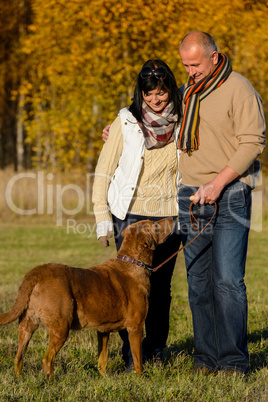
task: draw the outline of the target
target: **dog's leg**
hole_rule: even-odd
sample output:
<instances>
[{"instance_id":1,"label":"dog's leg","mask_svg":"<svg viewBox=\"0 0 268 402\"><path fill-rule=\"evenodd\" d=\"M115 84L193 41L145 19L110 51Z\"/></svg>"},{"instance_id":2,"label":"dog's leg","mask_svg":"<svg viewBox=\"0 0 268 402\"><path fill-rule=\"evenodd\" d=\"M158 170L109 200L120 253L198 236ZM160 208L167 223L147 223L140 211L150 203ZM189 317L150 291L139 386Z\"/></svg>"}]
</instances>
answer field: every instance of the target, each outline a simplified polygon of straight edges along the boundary
<instances>
[{"instance_id":1,"label":"dog's leg","mask_svg":"<svg viewBox=\"0 0 268 402\"><path fill-rule=\"evenodd\" d=\"M69 329L66 328L65 330L62 329L61 331L53 329L52 328L49 332L49 346L42 360L43 366L44 371L47 378L48 379L52 380L53 378L53 369L55 357L57 353L63 345L68 337Z\"/></svg>"},{"instance_id":2,"label":"dog's leg","mask_svg":"<svg viewBox=\"0 0 268 402\"><path fill-rule=\"evenodd\" d=\"M98 335L98 355L99 359L98 360L98 369L101 375L105 375L108 361L108 346L109 336L109 332L103 333L98 331L97 333Z\"/></svg>"},{"instance_id":3,"label":"dog's leg","mask_svg":"<svg viewBox=\"0 0 268 402\"><path fill-rule=\"evenodd\" d=\"M128 334L131 352L133 358L134 368L137 374L142 374L142 332L143 334L142 328L135 331L129 331Z\"/></svg>"},{"instance_id":4,"label":"dog's leg","mask_svg":"<svg viewBox=\"0 0 268 402\"><path fill-rule=\"evenodd\" d=\"M33 320L28 316L24 316L21 320L19 325L18 344L18 350L15 359L15 373L17 377L21 374L23 362L23 358L27 349L27 347L32 336L35 331L38 327L39 326L39 322L33 322Z\"/></svg>"}]
</instances>

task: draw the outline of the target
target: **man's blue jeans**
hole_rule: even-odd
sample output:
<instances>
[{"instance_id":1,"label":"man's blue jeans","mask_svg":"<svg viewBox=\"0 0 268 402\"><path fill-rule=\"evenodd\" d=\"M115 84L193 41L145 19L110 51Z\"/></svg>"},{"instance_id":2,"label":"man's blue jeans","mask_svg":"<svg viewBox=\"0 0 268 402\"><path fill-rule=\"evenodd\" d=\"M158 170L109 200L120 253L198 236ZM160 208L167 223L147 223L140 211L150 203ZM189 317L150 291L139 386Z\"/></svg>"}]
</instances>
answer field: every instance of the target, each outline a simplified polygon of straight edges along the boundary
<instances>
[{"instance_id":1,"label":"man's blue jeans","mask_svg":"<svg viewBox=\"0 0 268 402\"><path fill-rule=\"evenodd\" d=\"M225 188L217 202L217 212L212 222L199 237L190 244L184 251L186 265L189 294L189 301L193 319L195 351L194 352L195 366L204 366L211 370L220 369L235 369L245 373L248 368L249 362L247 346L247 304L246 287L244 281L249 228L250 224L251 204L251 189L245 184L241 182L235 182ZM181 237L184 245L190 241L198 233L191 228L189 216L190 196L197 191L197 187L181 185L179 189L179 217L181 228ZM204 204L197 204L193 210L200 223L200 228L204 227L214 212L214 205Z\"/></svg>"}]
</instances>

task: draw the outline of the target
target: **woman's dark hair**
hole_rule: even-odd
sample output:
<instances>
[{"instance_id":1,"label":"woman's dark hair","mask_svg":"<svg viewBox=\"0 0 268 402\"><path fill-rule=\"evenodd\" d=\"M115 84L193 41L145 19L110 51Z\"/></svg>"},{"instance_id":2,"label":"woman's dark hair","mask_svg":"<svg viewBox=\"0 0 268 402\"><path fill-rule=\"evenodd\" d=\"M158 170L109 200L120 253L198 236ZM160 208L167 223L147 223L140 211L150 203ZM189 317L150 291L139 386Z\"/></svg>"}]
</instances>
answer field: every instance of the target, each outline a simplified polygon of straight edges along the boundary
<instances>
[{"instance_id":1,"label":"woman's dark hair","mask_svg":"<svg viewBox=\"0 0 268 402\"><path fill-rule=\"evenodd\" d=\"M166 63L161 60L148 60L143 66L142 68L149 68L153 70L159 68L164 68L167 72L166 78L156 78L153 74L143 79L140 74L138 75L133 97L132 102L129 108L130 111L137 120L138 122L142 122L142 101L143 103L142 90L146 93L157 88L160 90L169 91L169 101L174 103L174 113L178 115L178 122L180 119L182 114L181 107L181 94L177 85L176 80L172 72Z\"/></svg>"}]
</instances>

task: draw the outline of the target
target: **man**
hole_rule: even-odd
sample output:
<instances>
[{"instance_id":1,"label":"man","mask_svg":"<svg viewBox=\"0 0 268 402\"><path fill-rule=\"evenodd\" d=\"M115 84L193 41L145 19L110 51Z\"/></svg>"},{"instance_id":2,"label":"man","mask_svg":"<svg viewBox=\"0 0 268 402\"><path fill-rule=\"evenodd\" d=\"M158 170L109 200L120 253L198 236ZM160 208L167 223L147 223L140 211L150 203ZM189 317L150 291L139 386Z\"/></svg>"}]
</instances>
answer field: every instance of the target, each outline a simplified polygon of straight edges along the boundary
<instances>
[{"instance_id":1,"label":"man","mask_svg":"<svg viewBox=\"0 0 268 402\"><path fill-rule=\"evenodd\" d=\"M218 210L212 222L199 237L184 249L189 291L189 299L193 320L195 352L194 350L195 371L207 374L220 370L226 373L244 374L248 370L249 362L247 346L247 299L244 279L251 209L251 190L254 186L254 163L265 147L265 121L261 98L247 79L232 70L231 64L226 56L218 52L213 38L207 33L196 31L185 36L180 45L180 54L182 62L189 75L189 81L182 87L184 112L178 147L182 150L178 168L183 177L179 190L179 216L183 245L187 244L196 234L191 226L189 214L190 198L194 193L194 213L203 228L215 211L215 202ZM108 131L104 129L103 139Z\"/></svg>"},{"instance_id":2,"label":"man","mask_svg":"<svg viewBox=\"0 0 268 402\"><path fill-rule=\"evenodd\" d=\"M244 283L245 267L250 221L252 177L254 162L264 148L265 140L265 121L261 98L247 79L232 70L229 60L226 56L218 52L214 41L211 36L203 32L192 32L185 36L180 45L181 60L189 76L188 82L184 87L183 103L184 107L184 114L180 136L179 147L182 151L180 158L179 167L182 179L179 191L179 216L183 244L188 243L196 234L191 227L189 216L190 196L194 194L194 213L198 219L201 227L205 225L213 214L215 207L212 203L217 202L217 213L210 226L184 250L189 291L189 300L193 318L195 349L194 353L195 369L206 374L218 370L234 373L245 373L249 365L247 345L247 303L246 288Z\"/></svg>"}]
</instances>

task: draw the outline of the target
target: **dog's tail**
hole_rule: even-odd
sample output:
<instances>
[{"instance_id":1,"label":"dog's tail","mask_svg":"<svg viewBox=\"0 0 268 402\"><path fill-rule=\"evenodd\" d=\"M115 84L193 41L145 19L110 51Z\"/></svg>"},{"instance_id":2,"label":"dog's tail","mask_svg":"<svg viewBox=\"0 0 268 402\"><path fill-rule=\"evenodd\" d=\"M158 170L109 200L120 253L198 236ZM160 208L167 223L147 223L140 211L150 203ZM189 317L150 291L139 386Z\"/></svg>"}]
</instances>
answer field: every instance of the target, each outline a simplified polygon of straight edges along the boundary
<instances>
[{"instance_id":1,"label":"dog's tail","mask_svg":"<svg viewBox=\"0 0 268 402\"><path fill-rule=\"evenodd\" d=\"M34 268L25 275L21 284L18 290L17 298L14 304L9 311L0 315L0 327L10 323L14 321L21 316L27 307L31 295L34 287L40 278L40 270L41 266Z\"/></svg>"}]
</instances>

